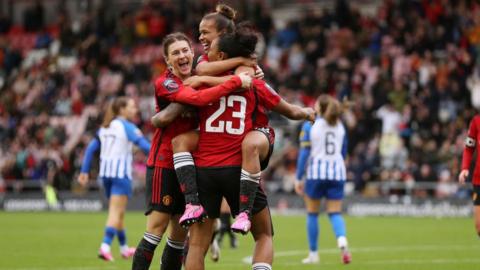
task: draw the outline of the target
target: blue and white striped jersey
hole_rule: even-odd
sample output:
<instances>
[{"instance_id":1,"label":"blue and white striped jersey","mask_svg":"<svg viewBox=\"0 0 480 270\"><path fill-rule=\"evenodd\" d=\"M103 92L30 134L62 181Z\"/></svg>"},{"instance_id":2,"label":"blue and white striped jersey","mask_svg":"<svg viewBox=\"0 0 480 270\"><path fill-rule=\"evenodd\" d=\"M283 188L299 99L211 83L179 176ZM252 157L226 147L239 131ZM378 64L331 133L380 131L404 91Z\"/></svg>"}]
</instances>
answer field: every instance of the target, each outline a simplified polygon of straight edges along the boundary
<instances>
[{"instance_id":1,"label":"blue and white striped jersey","mask_svg":"<svg viewBox=\"0 0 480 270\"><path fill-rule=\"evenodd\" d=\"M309 122L304 123L300 136L300 143L301 149L299 155L297 166L297 179L301 180L306 173L306 180L329 180L346 181L346 171L344 159L347 148L347 140L346 131L343 125L340 121L334 126L330 126L324 118L318 117L313 125Z\"/></svg>"},{"instance_id":2,"label":"blue and white striped jersey","mask_svg":"<svg viewBox=\"0 0 480 270\"><path fill-rule=\"evenodd\" d=\"M150 149L150 144L135 125L129 121L123 118L117 117L110 124L107 128L101 127L97 133L97 136L92 141L87 148L81 171L82 173L90 171L90 165L93 153L97 151L100 147L100 160L99 177L108 178L125 178L132 179L133 144L138 145L147 155Z\"/></svg>"}]
</instances>

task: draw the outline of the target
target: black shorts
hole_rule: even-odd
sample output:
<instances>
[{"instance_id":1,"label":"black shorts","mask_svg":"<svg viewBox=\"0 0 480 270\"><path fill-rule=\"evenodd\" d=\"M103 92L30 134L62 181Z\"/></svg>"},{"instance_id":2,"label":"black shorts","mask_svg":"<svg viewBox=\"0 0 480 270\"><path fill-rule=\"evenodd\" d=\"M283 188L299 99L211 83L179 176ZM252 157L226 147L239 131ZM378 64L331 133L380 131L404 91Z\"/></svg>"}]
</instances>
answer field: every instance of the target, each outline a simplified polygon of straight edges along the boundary
<instances>
[{"instance_id":1,"label":"black shorts","mask_svg":"<svg viewBox=\"0 0 480 270\"><path fill-rule=\"evenodd\" d=\"M183 214L185 207L185 201L184 196L180 189L176 174L174 169L170 169L157 167L147 167L146 178L146 203L147 209L144 215L149 215L153 210L174 215L177 214Z\"/></svg>"},{"instance_id":2,"label":"black shorts","mask_svg":"<svg viewBox=\"0 0 480 270\"><path fill-rule=\"evenodd\" d=\"M269 150L268 154L266 158L262 160L260 160L261 169L262 171L266 169L268 167L269 161L273 152L274 148L275 137L275 133L272 127L266 126L268 127L258 127L253 129L256 131L258 131L262 133L266 136L269 143Z\"/></svg>"},{"instance_id":3,"label":"black shorts","mask_svg":"<svg viewBox=\"0 0 480 270\"><path fill-rule=\"evenodd\" d=\"M220 208L222 200L224 196L230 207L232 216L234 217L238 214L239 210L240 177L241 169L240 167L225 167L223 168L197 168L197 183L200 201L207 212L209 218L218 218L220 215ZM259 186L256 194L252 212L253 215L268 207L268 203L266 195L262 188Z\"/></svg>"},{"instance_id":4,"label":"black shorts","mask_svg":"<svg viewBox=\"0 0 480 270\"><path fill-rule=\"evenodd\" d=\"M480 206L480 185L473 185L473 204L476 206Z\"/></svg>"}]
</instances>

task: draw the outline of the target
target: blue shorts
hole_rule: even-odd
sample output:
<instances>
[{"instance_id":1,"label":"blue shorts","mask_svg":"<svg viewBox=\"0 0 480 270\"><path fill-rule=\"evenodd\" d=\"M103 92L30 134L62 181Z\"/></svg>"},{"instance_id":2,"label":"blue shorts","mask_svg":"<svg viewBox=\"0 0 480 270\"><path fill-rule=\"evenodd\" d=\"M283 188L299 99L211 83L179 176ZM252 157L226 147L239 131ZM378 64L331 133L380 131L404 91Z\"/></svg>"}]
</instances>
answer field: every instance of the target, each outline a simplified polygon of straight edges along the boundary
<instances>
[{"instance_id":1,"label":"blue shorts","mask_svg":"<svg viewBox=\"0 0 480 270\"><path fill-rule=\"evenodd\" d=\"M129 197L131 196L132 192L132 184L130 179L124 178L101 178L104 189L105 194L108 199L112 195L125 195Z\"/></svg>"},{"instance_id":2,"label":"blue shorts","mask_svg":"<svg viewBox=\"0 0 480 270\"><path fill-rule=\"evenodd\" d=\"M309 198L314 199L320 199L324 197L329 200L339 200L343 199L344 195L344 185L345 181L329 180L309 180L307 179L305 183L305 193Z\"/></svg>"}]
</instances>

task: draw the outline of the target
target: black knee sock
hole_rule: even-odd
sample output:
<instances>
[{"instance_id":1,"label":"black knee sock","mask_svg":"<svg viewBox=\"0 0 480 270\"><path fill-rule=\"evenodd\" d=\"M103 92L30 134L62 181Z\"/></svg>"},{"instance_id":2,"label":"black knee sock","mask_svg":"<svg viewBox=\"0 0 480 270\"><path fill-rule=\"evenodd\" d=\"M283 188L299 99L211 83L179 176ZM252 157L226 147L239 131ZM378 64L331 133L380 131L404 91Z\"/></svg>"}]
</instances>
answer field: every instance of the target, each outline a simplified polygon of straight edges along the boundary
<instances>
[{"instance_id":1,"label":"black knee sock","mask_svg":"<svg viewBox=\"0 0 480 270\"><path fill-rule=\"evenodd\" d=\"M180 152L173 155L175 169L179 184L182 191L185 197L185 202L197 205L201 203L200 202L198 196L198 191L196 183L196 170L193 159L192 155L188 152Z\"/></svg>"},{"instance_id":2,"label":"black knee sock","mask_svg":"<svg viewBox=\"0 0 480 270\"><path fill-rule=\"evenodd\" d=\"M182 267L183 253L184 242L181 242L173 241L167 238L167 242L163 251L162 257L161 260L161 270L181 270Z\"/></svg>"},{"instance_id":3,"label":"black knee sock","mask_svg":"<svg viewBox=\"0 0 480 270\"><path fill-rule=\"evenodd\" d=\"M218 233L218 237L219 245L222 241L224 236L224 234L229 232L230 230L231 223L230 218L230 214L228 213L221 213L219 218L220 218L221 223L219 232Z\"/></svg>"},{"instance_id":4,"label":"black knee sock","mask_svg":"<svg viewBox=\"0 0 480 270\"><path fill-rule=\"evenodd\" d=\"M139 243L134 254L133 259L132 266L132 270L148 270L150 266L155 250L158 244L161 240L161 237L145 232L143 237Z\"/></svg>"},{"instance_id":5,"label":"black knee sock","mask_svg":"<svg viewBox=\"0 0 480 270\"><path fill-rule=\"evenodd\" d=\"M220 230L221 233L224 233L230 230L231 222L230 217L230 213L221 213L220 216L221 225Z\"/></svg>"},{"instance_id":6,"label":"black knee sock","mask_svg":"<svg viewBox=\"0 0 480 270\"><path fill-rule=\"evenodd\" d=\"M249 215L251 214L257 190L259 185L261 172L255 173L250 173L242 169L241 173L240 186L239 210L241 214L241 212L245 212Z\"/></svg>"}]
</instances>

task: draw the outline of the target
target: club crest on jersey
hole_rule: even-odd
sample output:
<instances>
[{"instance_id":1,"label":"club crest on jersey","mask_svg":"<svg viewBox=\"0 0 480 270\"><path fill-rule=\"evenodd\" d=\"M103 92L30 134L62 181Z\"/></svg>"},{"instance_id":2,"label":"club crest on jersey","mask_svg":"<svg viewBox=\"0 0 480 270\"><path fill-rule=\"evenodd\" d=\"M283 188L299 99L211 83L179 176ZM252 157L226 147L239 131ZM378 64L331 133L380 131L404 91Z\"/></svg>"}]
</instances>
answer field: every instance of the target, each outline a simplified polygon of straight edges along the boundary
<instances>
[{"instance_id":1,"label":"club crest on jersey","mask_svg":"<svg viewBox=\"0 0 480 270\"><path fill-rule=\"evenodd\" d=\"M472 137L467 137L465 141L465 145L468 147L475 147L476 142L475 139L471 138Z\"/></svg>"},{"instance_id":2,"label":"club crest on jersey","mask_svg":"<svg viewBox=\"0 0 480 270\"><path fill-rule=\"evenodd\" d=\"M178 90L179 86L177 82L176 82L172 79L168 79L164 81L163 84L165 88L166 89L170 92L173 92Z\"/></svg>"}]
</instances>

